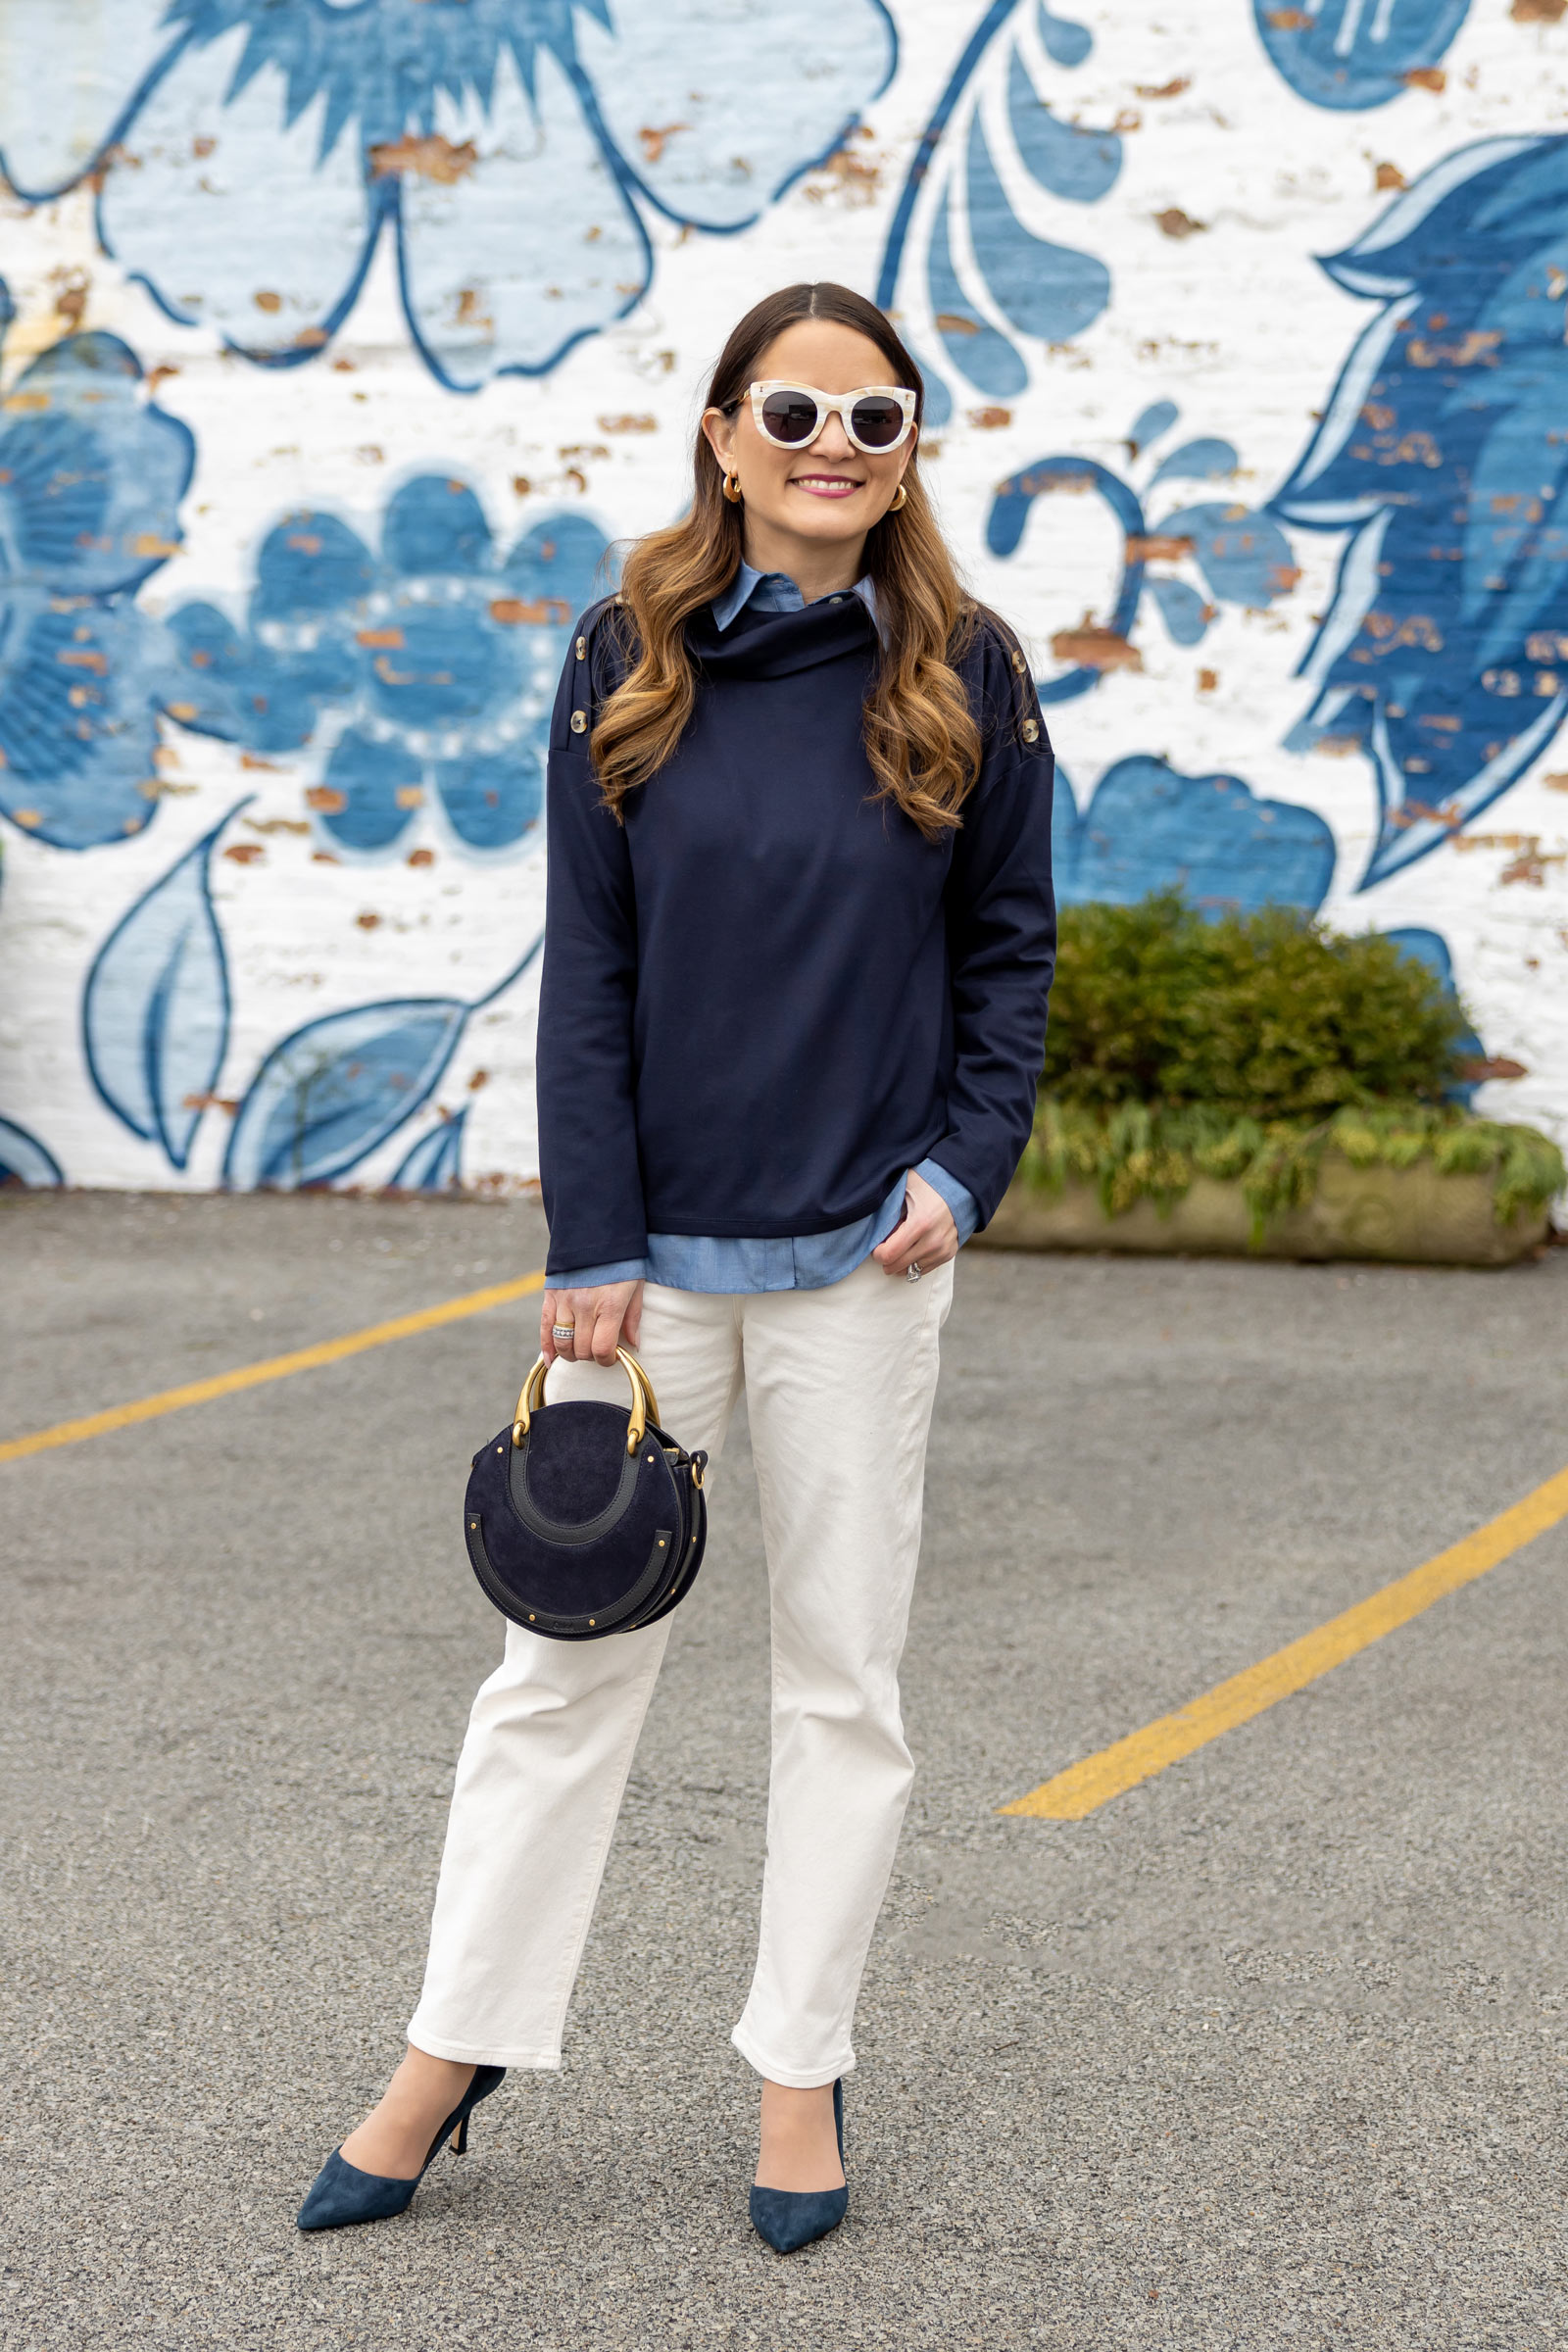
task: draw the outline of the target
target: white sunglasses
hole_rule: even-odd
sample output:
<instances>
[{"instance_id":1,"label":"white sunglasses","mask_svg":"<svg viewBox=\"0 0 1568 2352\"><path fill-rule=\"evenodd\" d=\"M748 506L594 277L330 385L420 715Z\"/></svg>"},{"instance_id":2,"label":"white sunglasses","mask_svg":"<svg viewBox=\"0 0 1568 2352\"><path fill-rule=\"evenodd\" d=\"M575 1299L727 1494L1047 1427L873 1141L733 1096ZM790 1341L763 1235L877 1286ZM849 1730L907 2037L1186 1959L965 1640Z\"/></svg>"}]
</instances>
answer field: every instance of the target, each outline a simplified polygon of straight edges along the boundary
<instances>
[{"instance_id":1,"label":"white sunglasses","mask_svg":"<svg viewBox=\"0 0 1568 2352\"><path fill-rule=\"evenodd\" d=\"M912 428L918 396L914 391L891 386L868 386L835 397L814 388L780 380L753 381L749 389L753 416L759 432L774 445L794 449L808 448L820 434L830 414L839 416L849 442L864 455L885 455L901 447Z\"/></svg>"}]
</instances>

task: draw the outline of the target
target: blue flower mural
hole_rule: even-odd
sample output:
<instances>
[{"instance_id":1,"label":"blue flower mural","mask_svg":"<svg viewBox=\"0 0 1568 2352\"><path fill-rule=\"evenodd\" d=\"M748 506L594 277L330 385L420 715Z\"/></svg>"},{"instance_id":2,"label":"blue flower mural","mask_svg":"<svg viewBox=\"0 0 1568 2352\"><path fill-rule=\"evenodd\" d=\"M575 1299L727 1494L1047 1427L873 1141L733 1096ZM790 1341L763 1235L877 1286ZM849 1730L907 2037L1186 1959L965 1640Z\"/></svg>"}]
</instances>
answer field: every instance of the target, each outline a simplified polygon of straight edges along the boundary
<instances>
[{"instance_id":1,"label":"blue flower mural","mask_svg":"<svg viewBox=\"0 0 1568 2352\"><path fill-rule=\"evenodd\" d=\"M1204 913L1250 912L1270 904L1316 911L1333 880L1336 852L1332 830L1318 814L1298 805L1258 800L1241 778L1223 774L1185 776L1158 758L1137 755L1117 760L1101 778L1088 805L1079 812L1071 786L1058 766L1053 815L1054 868L1059 904L1133 904L1154 891L1177 889Z\"/></svg>"},{"instance_id":2,"label":"blue flower mural","mask_svg":"<svg viewBox=\"0 0 1568 2352\"><path fill-rule=\"evenodd\" d=\"M1557 517L1568 463L1562 409L1568 381L1568 137L1545 134L1493 138L1449 155L1399 195L1352 246L1321 264L1338 285L1382 307L1347 359L1320 424L1269 511L1307 529L1350 532L1331 607L1301 665L1313 699L1289 743L1302 751L1323 740L1361 750L1373 763L1382 808L1378 839L1361 887L1377 884L1437 848L1512 785L1549 743L1568 708L1568 523Z\"/></svg>"},{"instance_id":3,"label":"blue flower mural","mask_svg":"<svg viewBox=\"0 0 1568 2352\"><path fill-rule=\"evenodd\" d=\"M181 544L178 507L195 464L192 435L148 397L139 361L123 341L102 332L67 335L21 371L0 403L0 811L35 838L72 851L121 840L143 829L156 811L156 711L167 682L162 638L134 602L138 588ZM0 334L15 315L8 291L0 281Z\"/></svg>"},{"instance_id":4,"label":"blue flower mural","mask_svg":"<svg viewBox=\"0 0 1568 2352\"><path fill-rule=\"evenodd\" d=\"M1379 107L1401 94L1413 76L1432 72L1450 45L1469 14L1470 0L1306 0L1304 5L1282 7L1277 0L1253 0L1254 21L1266 53L1290 85L1310 104L1338 111L1358 111Z\"/></svg>"},{"instance_id":5,"label":"blue flower mural","mask_svg":"<svg viewBox=\"0 0 1568 2352\"><path fill-rule=\"evenodd\" d=\"M1122 138L1114 128L1082 126L1057 115L1047 92L1054 89L1054 67L1076 68L1090 55L1093 37L1086 27L1054 16L1042 0L995 0L972 33L916 146L884 250L876 301L914 320L928 318L945 366L927 364L926 422L939 426L952 414L954 378L992 398L1009 399L1027 386L1030 370L1019 340L1063 344L1092 326L1110 301L1111 275L1103 262L1068 241L1070 216L1057 207L1094 205L1115 184L1122 167Z\"/></svg>"},{"instance_id":6,"label":"blue flower mural","mask_svg":"<svg viewBox=\"0 0 1568 2352\"><path fill-rule=\"evenodd\" d=\"M85 86L72 43L57 36L58 0L7 0L10 71L0 83L0 164L21 195L38 201L96 173L101 243L182 324L206 323L253 361L291 365L318 354L350 315L383 235L393 243L409 332L435 377L453 390L472 391L496 374L545 372L577 341L626 314L648 289L654 267L645 212L716 232L745 228L805 171L833 151L892 74L897 42L883 0L800 0L784 11L763 0L117 0L116 42Z\"/></svg>"},{"instance_id":7,"label":"blue flower mural","mask_svg":"<svg viewBox=\"0 0 1568 2352\"><path fill-rule=\"evenodd\" d=\"M1095 492L1107 506L1123 532L1122 564L1108 617L1056 631L1052 647L1069 665L1062 673L1037 682L1043 703L1067 702L1093 690L1111 669L1142 667L1142 658L1130 638L1146 594L1152 599L1172 640L1185 648L1200 643L1221 604L1261 610L1292 590L1298 576L1286 536L1270 517L1232 498L1174 506L1151 526L1139 492L1113 470L1091 459L1059 454L1042 458L999 485L988 514L986 540L992 555L1010 558L1021 544L1035 502L1054 494ZM1220 481L1236 473L1241 461L1231 442L1200 435L1172 450L1152 471L1149 489L1177 480ZM1178 419L1176 404L1164 400L1143 411L1125 443L1135 461ZM1183 575L1195 570L1207 594Z\"/></svg>"},{"instance_id":8,"label":"blue flower mural","mask_svg":"<svg viewBox=\"0 0 1568 2352\"><path fill-rule=\"evenodd\" d=\"M320 780L311 794L325 832L341 848L372 854L395 846L427 801L438 805L458 845L470 854L510 850L541 815L549 714L571 621L598 591L608 539L589 518L565 512L536 522L502 558L475 491L461 478L427 473L403 484L386 506L377 555L344 520L324 511L290 514L270 532L260 548L245 629L207 602L179 607L168 625L186 664L178 708L183 723L272 758L316 745Z\"/></svg>"}]
</instances>

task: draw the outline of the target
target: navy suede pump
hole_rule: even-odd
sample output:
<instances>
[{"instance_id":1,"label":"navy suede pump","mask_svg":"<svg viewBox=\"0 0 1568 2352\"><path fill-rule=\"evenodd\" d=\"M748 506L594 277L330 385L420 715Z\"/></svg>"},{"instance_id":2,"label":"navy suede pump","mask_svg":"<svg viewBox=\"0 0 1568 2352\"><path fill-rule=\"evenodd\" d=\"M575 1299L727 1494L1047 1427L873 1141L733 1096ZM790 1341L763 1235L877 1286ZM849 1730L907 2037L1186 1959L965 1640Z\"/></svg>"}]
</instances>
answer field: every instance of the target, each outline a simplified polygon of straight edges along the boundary
<instances>
[{"instance_id":1,"label":"navy suede pump","mask_svg":"<svg viewBox=\"0 0 1568 2352\"><path fill-rule=\"evenodd\" d=\"M436 2133L420 2173L411 2179L374 2176L359 2170L335 2151L326 2160L297 2215L297 2227L306 2232L389 2219L405 2211L444 2141L450 2140L455 2155L466 2152L468 2120L473 2108L499 2086L507 2070L502 2067L479 2065L463 2099Z\"/></svg>"},{"instance_id":2,"label":"navy suede pump","mask_svg":"<svg viewBox=\"0 0 1568 2352\"><path fill-rule=\"evenodd\" d=\"M848 2208L848 2185L823 2191L792 2192L754 2184L750 2193L750 2217L760 2235L781 2255L795 2251L830 2232L843 2221ZM841 2164L844 2158L842 2080L833 2084L834 2115Z\"/></svg>"}]
</instances>

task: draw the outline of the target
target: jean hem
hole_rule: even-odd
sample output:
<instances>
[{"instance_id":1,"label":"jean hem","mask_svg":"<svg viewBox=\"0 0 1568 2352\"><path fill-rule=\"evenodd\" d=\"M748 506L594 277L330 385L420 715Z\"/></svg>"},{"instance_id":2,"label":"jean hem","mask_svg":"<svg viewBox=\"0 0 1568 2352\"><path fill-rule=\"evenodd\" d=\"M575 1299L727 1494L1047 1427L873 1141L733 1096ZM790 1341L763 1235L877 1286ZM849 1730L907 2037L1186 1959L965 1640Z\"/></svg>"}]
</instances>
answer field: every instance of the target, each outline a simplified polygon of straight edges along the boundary
<instances>
[{"instance_id":1,"label":"jean hem","mask_svg":"<svg viewBox=\"0 0 1568 2352\"><path fill-rule=\"evenodd\" d=\"M839 2061L827 2061L824 2066L812 2068L792 2067L768 2058L738 2024L733 2030L730 2038L733 2045L760 2077L786 2087L808 2089L823 2087L856 2071L856 2058L852 2049Z\"/></svg>"},{"instance_id":2,"label":"jean hem","mask_svg":"<svg viewBox=\"0 0 1568 2352\"><path fill-rule=\"evenodd\" d=\"M563 2063L561 2052L534 2049L509 2049L494 2044L476 2045L428 2034L416 2019L406 2032L410 2045L430 2056L456 2063L502 2066L509 2069L540 2071L561 2071Z\"/></svg>"}]
</instances>

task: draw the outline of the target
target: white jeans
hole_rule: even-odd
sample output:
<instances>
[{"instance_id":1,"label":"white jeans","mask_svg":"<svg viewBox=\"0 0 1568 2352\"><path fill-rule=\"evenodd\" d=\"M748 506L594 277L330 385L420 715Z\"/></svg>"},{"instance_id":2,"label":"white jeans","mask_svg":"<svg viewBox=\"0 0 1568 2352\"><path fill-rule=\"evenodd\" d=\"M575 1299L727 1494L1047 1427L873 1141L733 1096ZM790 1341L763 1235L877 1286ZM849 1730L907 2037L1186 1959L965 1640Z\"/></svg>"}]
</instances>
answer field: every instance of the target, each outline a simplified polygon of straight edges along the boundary
<instances>
[{"instance_id":1,"label":"white jeans","mask_svg":"<svg viewBox=\"0 0 1568 2352\"><path fill-rule=\"evenodd\" d=\"M760 1945L752 1987L732 2040L759 2073L785 2085L815 2087L853 2069L852 2019L869 1941L888 1880L912 1776L896 1683L920 1542L924 1457L953 1265L910 1285L870 1261L825 1290L722 1297L648 1285L638 1351L657 1393L663 1426L685 1446L717 1455L744 1378L771 1591L772 1757ZM503 1663L478 1691L458 1768L422 1994L408 2034L420 2050L452 2060L557 2069L564 2024L632 1756L668 1636L670 1618L647 1629L589 1642L558 1642L510 1625ZM620 1370L563 1364L552 1371L546 1397L627 1394ZM703 1608L702 1578L684 1607Z\"/></svg>"}]
</instances>

